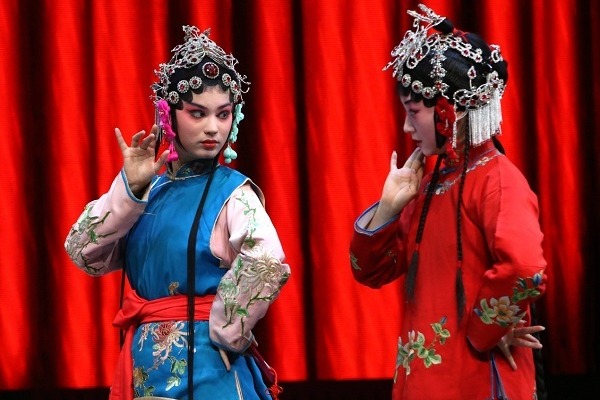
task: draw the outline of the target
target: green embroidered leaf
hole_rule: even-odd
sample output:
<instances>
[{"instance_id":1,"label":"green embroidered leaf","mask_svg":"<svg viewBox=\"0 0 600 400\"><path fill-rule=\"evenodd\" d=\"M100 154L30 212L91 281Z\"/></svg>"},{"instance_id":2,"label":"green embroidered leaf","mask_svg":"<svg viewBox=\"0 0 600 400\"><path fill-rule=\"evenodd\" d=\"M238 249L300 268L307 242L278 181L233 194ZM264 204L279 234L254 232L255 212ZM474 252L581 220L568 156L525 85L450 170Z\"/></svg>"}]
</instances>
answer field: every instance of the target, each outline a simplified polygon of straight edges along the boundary
<instances>
[{"instance_id":1,"label":"green embroidered leaf","mask_svg":"<svg viewBox=\"0 0 600 400\"><path fill-rule=\"evenodd\" d=\"M236 310L236 314L241 316L248 317L250 315L246 308L239 308Z\"/></svg>"},{"instance_id":2,"label":"green embroidered leaf","mask_svg":"<svg viewBox=\"0 0 600 400\"><path fill-rule=\"evenodd\" d=\"M167 390L167 391L176 386L179 386L181 382L181 379L177 376L172 376L167 379L167 384L165 390Z\"/></svg>"},{"instance_id":3,"label":"green embroidered leaf","mask_svg":"<svg viewBox=\"0 0 600 400\"><path fill-rule=\"evenodd\" d=\"M430 358L432 364L440 364L442 361L442 359L441 355L437 354L432 354Z\"/></svg>"},{"instance_id":4,"label":"green embroidered leaf","mask_svg":"<svg viewBox=\"0 0 600 400\"><path fill-rule=\"evenodd\" d=\"M527 298L528 296L527 292L520 292L515 295L516 301L514 302L518 302Z\"/></svg>"},{"instance_id":5,"label":"green embroidered leaf","mask_svg":"<svg viewBox=\"0 0 600 400\"><path fill-rule=\"evenodd\" d=\"M491 319L487 313L482 313L480 317L481 321L488 325L493 323L492 319Z\"/></svg>"},{"instance_id":6,"label":"green embroidered leaf","mask_svg":"<svg viewBox=\"0 0 600 400\"><path fill-rule=\"evenodd\" d=\"M429 368L432 364L431 360L429 359L431 358L424 358L424 364L426 368Z\"/></svg>"},{"instance_id":7,"label":"green embroidered leaf","mask_svg":"<svg viewBox=\"0 0 600 400\"><path fill-rule=\"evenodd\" d=\"M350 253L350 259L352 268L356 270L361 270L360 266L357 263L357 257L352 253Z\"/></svg>"},{"instance_id":8,"label":"green embroidered leaf","mask_svg":"<svg viewBox=\"0 0 600 400\"><path fill-rule=\"evenodd\" d=\"M480 302L480 306L482 311L486 314L490 311L490 309L487 303L486 299L482 299Z\"/></svg>"},{"instance_id":9,"label":"green embroidered leaf","mask_svg":"<svg viewBox=\"0 0 600 400\"><path fill-rule=\"evenodd\" d=\"M421 346L417 349L414 350L417 350L417 356L420 358L424 358L428 357L429 353L429 352L426 348Z\"/></svg>"}]
</instances>

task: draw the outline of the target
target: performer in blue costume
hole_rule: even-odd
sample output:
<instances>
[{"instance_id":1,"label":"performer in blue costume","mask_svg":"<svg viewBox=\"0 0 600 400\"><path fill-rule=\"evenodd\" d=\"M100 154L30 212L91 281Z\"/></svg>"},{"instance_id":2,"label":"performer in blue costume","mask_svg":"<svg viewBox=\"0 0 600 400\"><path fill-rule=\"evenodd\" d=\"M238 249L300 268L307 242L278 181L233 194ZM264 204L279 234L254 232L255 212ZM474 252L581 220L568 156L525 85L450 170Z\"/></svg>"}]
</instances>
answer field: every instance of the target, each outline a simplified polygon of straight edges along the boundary
<instances>
[{"instance_id":1,"label":"performer in blue costume","mask_svg":"<svg viewBox=\"0 0 600 400\"><path fill-rule=\"evenodd\" d=\"M184 26L185 42L174 48L172 59L155 71L159 79L153 86L156 123L147 136L144 130L133 135L131 145L127 145L119 129L114 130L124 158L123 167L106 194L89 203L68 234L65 245L68 254L78 267L90 275L98 276L124 268L132 289L126 296L113 324L125 331L125 339L110 395L110 399L276 399L279 391L275 371L260 357L252 331L291 275L277 233L264 207L263 193L248 177L217 162L222 151L226 164L238 156L230 145L237 140L238 124L242 119L243 94L247 92L249 83L236 70L237 60L209 38L209 31L200 32L195 26ZM159 151L163 142L169 149ZM164 165L167 172L158 174Z\"/></svg>"}]
</instances>

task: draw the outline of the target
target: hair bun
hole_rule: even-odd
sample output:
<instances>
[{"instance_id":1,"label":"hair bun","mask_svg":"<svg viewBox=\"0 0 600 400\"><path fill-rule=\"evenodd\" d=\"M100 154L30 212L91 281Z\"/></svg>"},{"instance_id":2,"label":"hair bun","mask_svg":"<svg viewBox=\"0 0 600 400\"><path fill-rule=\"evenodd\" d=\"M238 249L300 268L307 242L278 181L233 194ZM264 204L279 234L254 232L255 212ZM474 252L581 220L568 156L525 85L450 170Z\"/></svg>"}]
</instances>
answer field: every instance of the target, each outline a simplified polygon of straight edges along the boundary
<instances>
[{"instance_id":1,"label":"hair bun","mask_svg":"<svg viewBox=\"0 0 600 400\"><path fill-rule=\"evenodd\" d=\"M434 26L434 28L444 34L448 34L453 32L454 28L453 24L448 18L444 18L443 20Z\"/></svg>"}]
</instances>

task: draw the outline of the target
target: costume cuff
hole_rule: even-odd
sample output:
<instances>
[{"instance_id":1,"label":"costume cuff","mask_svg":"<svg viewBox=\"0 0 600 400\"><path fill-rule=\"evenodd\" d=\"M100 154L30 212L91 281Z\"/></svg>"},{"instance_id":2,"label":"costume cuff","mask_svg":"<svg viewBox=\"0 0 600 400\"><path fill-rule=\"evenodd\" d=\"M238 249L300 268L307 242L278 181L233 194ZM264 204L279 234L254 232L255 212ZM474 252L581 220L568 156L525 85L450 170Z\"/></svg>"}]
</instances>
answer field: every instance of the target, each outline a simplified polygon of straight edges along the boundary
<instances>
[{"instance_id":1,"label":"costume cuff","mask_svg":"<svg viewBox=\"0 0 600 400\"><path fill-rule=\"evenodd\" d=\"M373 229L366 229L372 219L379 205L378 201L371 206L364 211L357 219L354 226L356 232L370 236L378 232L383 229L397 219L398 215L396 215L386 222L380 226Z\"/></svg>"}]
</instances>

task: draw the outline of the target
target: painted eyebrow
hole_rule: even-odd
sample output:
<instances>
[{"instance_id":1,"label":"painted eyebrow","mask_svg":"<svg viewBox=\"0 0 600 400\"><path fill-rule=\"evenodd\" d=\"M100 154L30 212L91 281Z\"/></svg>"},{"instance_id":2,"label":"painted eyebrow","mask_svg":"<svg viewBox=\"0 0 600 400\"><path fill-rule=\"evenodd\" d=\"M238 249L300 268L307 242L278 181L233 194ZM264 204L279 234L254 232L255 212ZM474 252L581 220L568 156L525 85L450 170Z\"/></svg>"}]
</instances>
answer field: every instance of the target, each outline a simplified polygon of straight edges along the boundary
<instances>
[{"instance_id":1,"label":"painted eyebrow","mask_svg":"<svg viewBox=\"0 0 600 400\"><path fill-rule=\"evenodd\" d=\"M414 101L410 98L407 99L407 100L402 103L405 105L409 105L410 103L414 103Z\"/></svg>"},{"instance_id":2,"label":"painted eyebrow","mask_svg":"<svg viewBox=\"0 0 600 400\"><path fill-rule=\"evenodd\" d=\"M200 104L192 102L185 102L186 104L194 106L199 108L202 110L207 110L207 107L204 106ZM217 107L217 110L220 110L228 107L232 105L232 103L227 103Z\"/></svg>"}]
</instances>

